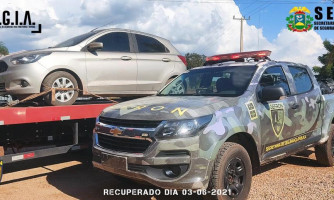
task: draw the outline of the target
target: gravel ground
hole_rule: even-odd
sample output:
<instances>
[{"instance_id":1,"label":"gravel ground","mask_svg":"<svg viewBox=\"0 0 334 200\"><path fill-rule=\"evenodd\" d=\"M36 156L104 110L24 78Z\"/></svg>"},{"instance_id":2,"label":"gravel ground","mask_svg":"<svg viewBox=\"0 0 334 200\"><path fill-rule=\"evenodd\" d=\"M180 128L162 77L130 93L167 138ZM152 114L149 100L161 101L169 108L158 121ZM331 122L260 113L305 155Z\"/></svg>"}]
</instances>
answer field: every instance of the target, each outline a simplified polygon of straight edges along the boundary
<instances>
[{"instance_id":1,"label":"gravel ground","mask_svg":"<svg viewBox=\"0 0 334 200\"><path fill-rule=\"evenodd\" d=\"M5 172L0 189L1 199L21 200L22 199L109 199L144 199L149 200L152 196L138 196L131 198L128 196L103 196L103 189L126 188L155 188L155 187L122 180L116 178L112 175L92 168L85 154L81 153L63 155L17 163L5 165ZM272 163L261 168L261 172L253 176L251 191L249 197L250 200L269 199L324 199L322 200L334 199L334 168L320 167L315 161L314 155L312 151L308 151L301 155L290 157L281 161ZM191 200L201 199L201 196L156 196L156 199Z\"/></svg>"}]
</instances>

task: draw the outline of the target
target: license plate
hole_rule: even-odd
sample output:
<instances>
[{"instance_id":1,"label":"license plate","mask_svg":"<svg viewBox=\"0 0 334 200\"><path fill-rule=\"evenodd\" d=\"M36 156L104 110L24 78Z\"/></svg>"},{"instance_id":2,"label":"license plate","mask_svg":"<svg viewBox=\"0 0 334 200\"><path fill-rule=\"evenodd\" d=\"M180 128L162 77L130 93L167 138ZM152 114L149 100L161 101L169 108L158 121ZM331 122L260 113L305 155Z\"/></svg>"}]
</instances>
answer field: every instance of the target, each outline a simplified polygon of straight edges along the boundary
<instances>
[{"instance_id":1,"label":"license plate","mask_svg":"<svg viewBox=\"0 0 334 200\"><path fill-rule=\"evenodd\" d=\"M127 159L126 157L122 157L105 154L102 154L102 158L101 160L103 165L119 170L124 170L124 172L127 168Z\"/></svg>"}]
</instances>

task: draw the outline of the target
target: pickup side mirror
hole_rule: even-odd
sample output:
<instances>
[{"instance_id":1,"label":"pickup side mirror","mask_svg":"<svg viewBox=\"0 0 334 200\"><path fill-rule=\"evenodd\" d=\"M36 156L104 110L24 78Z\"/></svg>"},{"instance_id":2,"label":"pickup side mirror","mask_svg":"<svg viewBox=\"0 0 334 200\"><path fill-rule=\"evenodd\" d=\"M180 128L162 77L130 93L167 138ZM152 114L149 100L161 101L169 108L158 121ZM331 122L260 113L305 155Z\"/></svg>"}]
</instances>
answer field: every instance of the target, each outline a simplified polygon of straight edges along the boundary
<instances>
[{"instance_id":1,"label":"pickup side mirror","mask_svg":"<svg viewBox=\"0 0 334 200\"><path fill-rule=\"evenodd\" d=\"M89 44L88 45L87 47L88 51L92 51L101 50L103 47L103 43L99 42L93 42Z\"/></svg>"},{"instance_id":2,"label":"pickup side mirror","mask_svg":"<svg viewBox=\"0 0 334 200\"><path fill-rule=\"evenodd\" d=\"M285 90L282 87L278 86L267 86L262 89L261 102L271 101L275 100L279 100L282 96L286 96Z\"/></svg>"}]
</instances>

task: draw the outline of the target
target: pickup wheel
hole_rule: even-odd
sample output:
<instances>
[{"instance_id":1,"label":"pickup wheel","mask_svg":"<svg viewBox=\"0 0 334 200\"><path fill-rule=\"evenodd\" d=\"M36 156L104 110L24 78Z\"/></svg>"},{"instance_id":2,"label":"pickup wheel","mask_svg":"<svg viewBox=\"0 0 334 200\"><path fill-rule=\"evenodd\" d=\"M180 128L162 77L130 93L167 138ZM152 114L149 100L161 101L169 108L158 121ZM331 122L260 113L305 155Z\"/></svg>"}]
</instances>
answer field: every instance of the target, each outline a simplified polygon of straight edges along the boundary
<instances>
[{"instance_id":1,"label":"pickup wheel","mask_svg":"<svg viewBox=\"0 0 334 200\"><path fill-rule=\"evenodd\" d=\"M217 196L209 194L203 197L206 199L216 199L220 200L233 199L246 199L249 193L251 185L252 177L252 170L251 161L249 156L246 150L241 145L234 143L226 142L220 149L214 164L209 184L208 191L217 191ZM226 195L219 195L222 193L227 190Z\"/></svg>"},{"instance_id":2,"label":"pickup wheel","mask_svg":"<svg viewBox=\"0 0 334 200\"><path fill-rule=\"evenodd\" d=\"M57 88L74 89L78 88L78 84L77 81L70 73L62 71L58 71L48 75L44 80L42 84L42 91L45 91L50 89L51 88ZM64 105L72 105L76 100L78 96L78 91L76 90L71 90L63 91L59 90L55 92L54 102L52 102L52 94L51 92L44 96L44 101L45 99L46 104L51 105L57 106Z\"/></svg>"},{"instance_id":3,"label":"pickup wheel","mask_svg":"<svg viewBox=\"0 0 334 200\"><path fill-rule=\"evenodd\" d=\"M334 126L332 123L330 130L330 134L327 142L323 144L315 146L315 152L316 158L318 163L324 166L328 166L329 167L333 166L334 162Z\"/></svg>"}]
</instances>

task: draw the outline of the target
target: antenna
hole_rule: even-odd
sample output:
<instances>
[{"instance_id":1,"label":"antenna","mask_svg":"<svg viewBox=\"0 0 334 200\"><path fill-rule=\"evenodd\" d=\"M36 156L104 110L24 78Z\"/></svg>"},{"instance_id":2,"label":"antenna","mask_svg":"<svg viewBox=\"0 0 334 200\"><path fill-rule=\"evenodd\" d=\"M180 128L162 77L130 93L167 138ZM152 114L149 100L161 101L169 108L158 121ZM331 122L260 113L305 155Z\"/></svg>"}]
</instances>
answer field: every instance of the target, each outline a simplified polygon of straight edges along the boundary
<instances>
[{"instance_id":1,"label":"antenna","mask_svg":"<svg viewBox=\"0 0 334 200\"><path fill-rule=\"evenodd\" d=\"M98 29L106 26L111 24L113 21L110 22L101 26L97 27L90 31L91 32L92 32Z\"/></svg>"}]
</instances>

